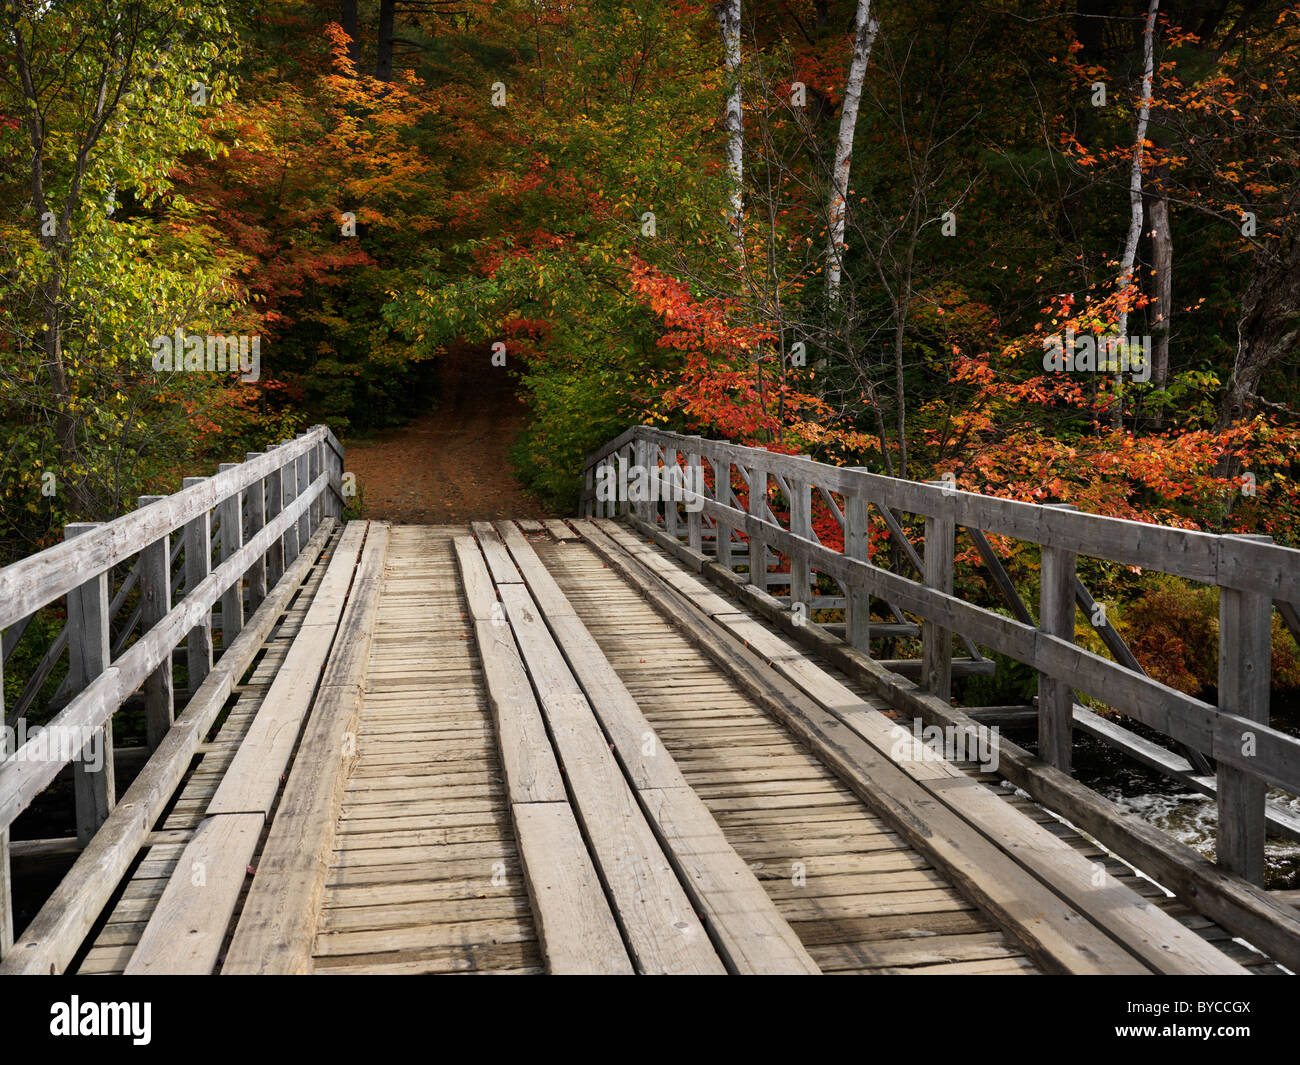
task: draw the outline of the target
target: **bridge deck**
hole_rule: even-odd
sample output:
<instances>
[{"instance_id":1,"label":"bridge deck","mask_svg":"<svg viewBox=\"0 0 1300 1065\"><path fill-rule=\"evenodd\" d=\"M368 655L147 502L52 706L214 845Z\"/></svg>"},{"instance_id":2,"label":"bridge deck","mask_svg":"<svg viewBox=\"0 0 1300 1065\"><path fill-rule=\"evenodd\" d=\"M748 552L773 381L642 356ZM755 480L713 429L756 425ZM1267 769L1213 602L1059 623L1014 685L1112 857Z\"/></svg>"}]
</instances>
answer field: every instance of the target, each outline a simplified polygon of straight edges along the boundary
<instances>
[{"instance_id":1,"label":"bridge deck","mask_svg":"<svg viewBox=\"0 0 1300 1065\"><path fill-rule=\"evenodd\" d=\"M681 566L608 522L487 527L395 527L353 522L314 565L233 706L82 952L80 971L546 972L585 971L968 973L1280 971L1273 964L975 765L888 758L888 707L704 586ZM294 686L276 678L296 670L309 679Z\"/></svg>"}]
</instances>

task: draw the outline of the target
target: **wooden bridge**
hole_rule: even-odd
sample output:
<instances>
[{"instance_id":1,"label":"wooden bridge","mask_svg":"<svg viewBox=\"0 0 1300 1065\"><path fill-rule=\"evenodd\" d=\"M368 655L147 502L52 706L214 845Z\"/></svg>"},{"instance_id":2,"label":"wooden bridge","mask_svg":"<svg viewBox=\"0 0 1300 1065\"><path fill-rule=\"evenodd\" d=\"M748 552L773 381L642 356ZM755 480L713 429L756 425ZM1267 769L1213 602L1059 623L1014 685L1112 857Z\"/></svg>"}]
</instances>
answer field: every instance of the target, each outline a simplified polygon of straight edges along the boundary
<instances>
[{"instance_id":1,"label":"wooden bridge","mask_svg":"<svg viewBox=\"0 0 1300 1065\"><path fill-rule=\"evenodd\" d=\"M0 973L196 973L1279 973L1300 968L1300 915L1288 894L1263 888L1265 834L1300 837L1300 823L1274 793L1300 794L1300 742L1267 723L1273 607L1295 632L1300 553L1255 539L1188 532L992 498L638 426L588 458L584 518L435 527L343 520L343 449L321 427L102 525L70 527L67 542L0 570L4 660L63 607L67 617L5 716L12 742L0 771ZM1219 588L1221 648L1217 707L1150 680L1080 581L1079 556L1169 573ZM1085 731L1218 801L1217 863L1120 810L1070 775L1073 731ZM1038 702L1025 708L958 708L951 703L952 677L993 671L992 651L1038 671ZM1043 593L1031 612L999 559L997 537L1040 545ZM77 835L37 838L23 826L34 799L72 793ZM992 602L981 605L953 593L959 533L982 561ZM1037 722L1037 755L998 735L997 720ZM1077 607L1094 622L1111 658L1074 642ZM1088 694L1145 727L1141 733L1080 706L1075 693ZM818 541L813 513L843 529L843 551ZM53 867L62 878L33 902L28 883ZM22 728L28 711L49 703L46 729ZM920 640L919 659L879 657ZM47 698L66 656L66 681Z\"/></svg>"}]
</instances>

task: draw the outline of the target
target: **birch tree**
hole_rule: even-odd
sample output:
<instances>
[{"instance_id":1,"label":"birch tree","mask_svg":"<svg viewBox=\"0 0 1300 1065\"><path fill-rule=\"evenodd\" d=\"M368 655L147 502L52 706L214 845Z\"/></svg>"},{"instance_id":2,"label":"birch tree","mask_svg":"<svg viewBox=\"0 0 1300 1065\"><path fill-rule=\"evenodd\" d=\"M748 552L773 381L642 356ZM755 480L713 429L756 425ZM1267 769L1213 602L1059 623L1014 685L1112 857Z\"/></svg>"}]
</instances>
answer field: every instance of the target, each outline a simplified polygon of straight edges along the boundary
<instances>
[{"instance_id":1,"label":"birch tree","mask_svg":"<svg viewBox=\"0 0 1300 1065\"><path fill-rule=\"evenodd\" d=\"M1129 182L1130 212L1130 223L1123 254L1117 286L1118 299L1117 332L1118 342L1126 345L1128 312L1128 303L1132 286L1136 254L1143 224L1143 166L1145 142L1149 120L1154 66L1154 39L1159 0L1151 0L1144 29L1144 67L1142 89ZM1117 396L1112 415L1113 424L1117 427L1122 424L1123 404L1120 394L1123 379L1116 367L1116 386Z\"/></svg>"},{"instance_id":2,"label":"birch tree","mask_svg":"<svg viewBox=\"0 0 1300 1065\"><path fill-rule=\"evenodd\" d=\"M727 135L726 155L728 172L732 182L729 225L737 238L741 235L743 212L743 181L744 125L740 76L741 56L741 0L721 0L714 6L714 13L719 25L723 46L725 66L730 84L730 92L727 98L724 125Z\"/></svg>"},{"instance_id":3,"label":"birch tree","mask_svg":"<svg viewBox=\"0 0 1300 1065\"><path fill-rule=\"evenodd\" d=\"M879 28L878 20L871 15L870 0L858 0L856 14L853 50L836 144L828 212L827 274L828 296L832 304L838 301L842 274L842 252L844 245L846 207L853 145L861 95L870 54Z\"/></svg>"}]
</instances>

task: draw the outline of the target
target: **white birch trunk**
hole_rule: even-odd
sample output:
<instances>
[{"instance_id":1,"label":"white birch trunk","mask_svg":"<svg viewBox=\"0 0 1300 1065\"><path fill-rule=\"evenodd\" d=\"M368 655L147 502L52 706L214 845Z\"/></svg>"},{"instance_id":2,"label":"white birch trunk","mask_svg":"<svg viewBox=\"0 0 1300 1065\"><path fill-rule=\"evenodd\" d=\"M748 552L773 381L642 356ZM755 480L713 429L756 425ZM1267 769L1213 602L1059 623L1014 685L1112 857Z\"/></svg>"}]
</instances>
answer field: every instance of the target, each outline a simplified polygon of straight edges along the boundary
<instances>
[{"instance_id":1,"label":"white birch trunk","mask_svg":"<svg viewBox=\"0 0 1300 1065\"><path fill-rule=\"evenodd\" d=\"M740 237L743 214L743 177L744 127L740 76L741 58L741 0L722 0L713 8L721 32L725 64L732 89L727 99L724 127L727 132L726 156L728 173L732 182L729 223L734 235Z\"/></svg>"},{"instance_id":2,"label":"white birch trunk","mask_svg":"<svg viewBox=\"0 0 1300 1065\"><path fill-rule=\"evenodd\" d=\"M871 50L880 25L870 12L870 0L858 0L857 6L853 50L837 139L833 166L828 216L827 279L829 300L833 304L839 299L846 220L846 203L848 192L852 151L861 95Z\"/></svg>"},{"instance_id":3,"label":"white birch trunk","mask_svg":"<svg viewBox=\"0 0 1300 1065\"><path fill-rule=\"evenodd\" d=\"M1137 249L1143 224L1143 174L1144 144L1148 125L1154 68L1154 34L1159 0L1150 0L1144 35L1144 73L1142 83L1142 100L1139 111L1129 184L1131 215L1117 286L1120 304L1117 319L1117 338L1120 343L1126 342L1128 313L1125 294L1132 282ZM1122 387L1122 376L1116 368L1116 382L1117 398L1113 413L1113 425L1122 425L1123 406L1119 394Z\"/></svg>"}]
</instances>

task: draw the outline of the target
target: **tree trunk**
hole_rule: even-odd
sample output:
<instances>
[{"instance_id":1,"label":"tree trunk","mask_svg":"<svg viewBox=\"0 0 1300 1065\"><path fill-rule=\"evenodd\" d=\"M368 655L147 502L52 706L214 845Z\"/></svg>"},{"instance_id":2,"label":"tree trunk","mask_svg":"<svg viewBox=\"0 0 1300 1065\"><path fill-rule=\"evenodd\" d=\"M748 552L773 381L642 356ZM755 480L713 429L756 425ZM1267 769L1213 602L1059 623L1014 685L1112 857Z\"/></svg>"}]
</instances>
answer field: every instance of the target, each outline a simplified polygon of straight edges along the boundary
<instances>
[{"instance_id":1,"label":"tree trunk","mask_svg":"<svg viewBox=\"0 0 1300 1065\"><path fill-rule=\"evenodd\" d=\"M392 78L394 21L395 21L395 0L381 0L377 36L377 56L375 78L389 82Z\"/></svg>"},{"instance_id":2,"label":"tree trunk","mask_svg":"<svg viewBox=\"0 0 1300 1065\"><path fill-rule=\"evenodd\" d=\"M1228 390L1220 406L1217 428L1223 430L1250 417L1259 404L1258 388L1265 374L1293 351L1300 342L1300 237L1294 229L1278 244L1269 246L1262 257L1242 301L1238 322L1238 346ZM1230 460L1221 459L1218 472L1221 477L1231 475L1234 465Z\"/></svg>"},{"instance_id":3,"label":"tree trunk","mask_svg":"<svg viewBox=\"0 0 1300 1065\"><path fill-rule=\"evenodd\" d=\"M1172 289L1173 245L1170 225L1168 196L1163 184L1157 181L1157 190L1150 207L1154 278L1154 291L1156 314L1153 334L1151 382L1157 390L1164 391L1167 386L1169 371L1170 332L1172 320Z\"/></svg>"},{"instance_id":4,"label":"tree trunk","mask_svg":"<svg viewBox=\"0 0 1300 1065\"><path fill-rule=\"evenodd\" d=\"M358 0L342 0L341 26L351 39L348 49L348 55L354 64L359 63L360 53L360 44L359 40L360 28L358 9Z\"/></svg>"},{"instance_id":5,"label":"tree trunk","mask_svg":"<svg viewBox=\"0 0 1300 1065\"><path fill-rule=\"evenodd\" d=\"M1130 225L1125 245L1117 287L1119 303L1117 319L1117 336L1122 344L1127 336L1128 301L1133 281L1134 265L1143 222L1143 198L1142 187L1144 146L1149 118L1154 65L1154 34L1159 0L1150 0L1144 35L1144 72L1142 82L1142 100L1140 105L1129 182L1130 206ZM1112 411L1112 425L1118 429L1123 423L1122 376L1117 367L1115 376L1116 396Z\"/></svg>"},{"instance_id":6,"label":"tree trunk","mask_svg":"<svg viewBox=\"0 0 1300 1065\"><path fill-rule=\"evenodd\" d=\"M870 0L858 0L855 27L853 53L846 86L831 178L831 187L828 211L827 278L829 303L834 304L839 300L842 271L842 252L844 245L846 218L846 201L848 193L852 152L861 94L871 50L880 25L870 12Z\"/></svg>"},{"instance_id":7,"label":"tree trunk","mask_svg":"<svg viewBox=\"0 0 1300 1065\"><path fill-rule=\"evenodd\" d=\"M724 127L728 136L726 149L727 169L732 182L729 225L737 238L741 235L743 214L743 175L744 129L740 75L741 57L741 0L721 0L713 9L719 25L723 46L725 64L732 90L727 99Z\"/></svg>"}]
</instances>

